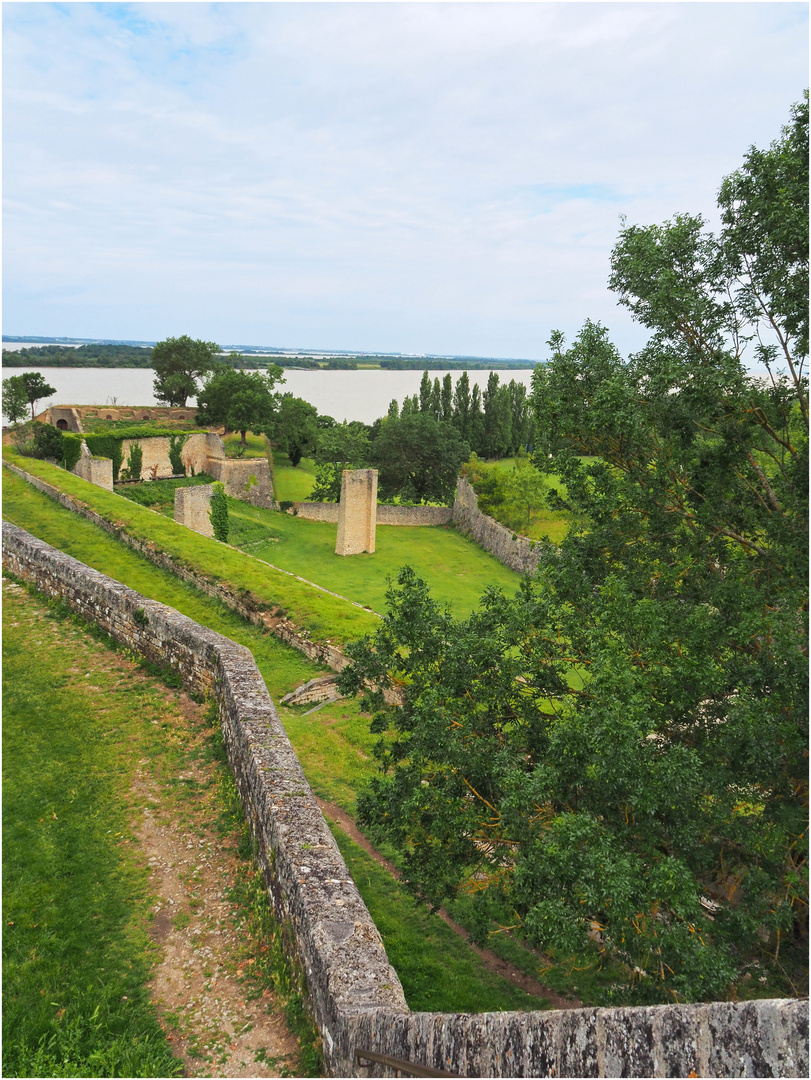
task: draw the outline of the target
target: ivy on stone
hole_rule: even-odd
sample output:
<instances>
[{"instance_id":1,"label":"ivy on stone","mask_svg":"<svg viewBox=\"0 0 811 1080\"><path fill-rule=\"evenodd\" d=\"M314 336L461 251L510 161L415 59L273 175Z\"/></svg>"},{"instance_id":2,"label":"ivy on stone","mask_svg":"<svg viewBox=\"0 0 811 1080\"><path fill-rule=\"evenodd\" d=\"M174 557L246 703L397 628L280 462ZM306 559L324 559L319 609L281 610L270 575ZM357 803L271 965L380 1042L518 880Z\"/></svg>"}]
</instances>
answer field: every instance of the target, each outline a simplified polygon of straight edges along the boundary
<instances>
[{"instance_id":1,"label":"ivy on stone","mask_svg":"<svg viewBox=\"0 0 811 1080\"><path fill-rule=\"evenodd\" d=\"M210 503L209 515L214 533L216 539L224 543L228 543L229 527L228 506L223 484L218 482L214 484L214 488Z\"/></svg>"}]
</instances>

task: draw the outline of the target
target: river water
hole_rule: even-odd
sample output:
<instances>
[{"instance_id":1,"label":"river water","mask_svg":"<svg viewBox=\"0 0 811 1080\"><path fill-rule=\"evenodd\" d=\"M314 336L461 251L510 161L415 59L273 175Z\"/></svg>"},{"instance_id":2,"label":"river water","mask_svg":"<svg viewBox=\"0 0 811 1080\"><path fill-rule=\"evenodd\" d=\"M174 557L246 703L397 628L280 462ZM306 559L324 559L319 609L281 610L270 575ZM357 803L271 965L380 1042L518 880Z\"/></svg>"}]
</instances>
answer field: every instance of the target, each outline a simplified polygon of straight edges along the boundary
<instances>
[{"instance_id":1,"label":"river water","mask_svg":"<svg viewBox=\"0 0 811 1080\"><path fill-rule=\"evenodd\" d=\"M419 370L401 371L367 370L330 371L286 370L284 383L281 388L313 404L319 413L334 417L337 421L358 420L370 424L387 413L390 401L396 398L401 405L404 396L417 394L422 374ZM56 394L51 399L40 401L36 406L38 413L50 405L94 405L145 406L158 404L152 392L154 374L150 368L52 368L32 365L25 368L2 368L3 379L30 369L40 371L47 383L56 388ZM531 369L498 371L502 384L513 379L530 387ZM484 389L490 372L484 370L468 372L471 385L477 383ZM430 371L431 379L444 377L445 371ZM454 384L462 372L455 371L451 373Z\"/></svg>"}]
</instances>

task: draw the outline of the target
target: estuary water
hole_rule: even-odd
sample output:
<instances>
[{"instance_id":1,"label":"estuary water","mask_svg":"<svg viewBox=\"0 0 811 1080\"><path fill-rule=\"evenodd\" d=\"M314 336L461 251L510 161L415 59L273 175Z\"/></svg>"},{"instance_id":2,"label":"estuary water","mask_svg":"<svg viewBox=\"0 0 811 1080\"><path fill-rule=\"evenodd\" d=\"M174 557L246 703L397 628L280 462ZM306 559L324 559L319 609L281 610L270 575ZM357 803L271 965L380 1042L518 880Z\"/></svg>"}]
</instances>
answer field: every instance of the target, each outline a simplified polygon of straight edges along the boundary
<instances>
[{"instance_id":1,"label":"estuary water","mask_svg":"<svg viewBox=\"0 0 811 1080\"><path fill-rule=\"evenodd\" d=\"M422 374L420 370L398 371L371 370L321 371L287 369L281 388L313 404L320 414L330 415L340 422L358 420L368 424L387 413L390 401L395 398L401 404L404 397L418 392ZM40 371L47 383L56 388L56 395L37 404L38 413L51 405L94 405L145 406L158 404L152 392L153 371L145 368L57 368L33 365L25 368L2 368L3 379L27 370ZM508 383L512 379L530 386L532 372L528 369L499 370L500 381ZM483 370L468 372L471 385L478 384L484 390L490 372ZM430 371L429 375L442 381L446 371ZM462 371L454 371L450 373L455 384Z\"/></svg>"}]
</instances>

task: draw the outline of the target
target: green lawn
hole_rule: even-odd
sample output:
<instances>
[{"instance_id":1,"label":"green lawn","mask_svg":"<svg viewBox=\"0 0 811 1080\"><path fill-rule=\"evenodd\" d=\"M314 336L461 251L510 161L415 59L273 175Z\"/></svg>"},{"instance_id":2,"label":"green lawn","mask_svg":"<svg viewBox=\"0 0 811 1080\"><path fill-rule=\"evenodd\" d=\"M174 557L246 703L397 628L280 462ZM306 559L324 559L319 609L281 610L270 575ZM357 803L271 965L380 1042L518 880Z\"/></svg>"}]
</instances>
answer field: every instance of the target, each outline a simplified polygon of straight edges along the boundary
<instances>
[{"instance_id":1,"label":"green lawn","mask_svg":"<svg viewBox=\"0 0 811 1080\"><path fill-rule=\"evenodd\" d=\"M275 492L278 501L288 501L295 502L308 500L315 482L315 464L313 460L308 458L302 458L298 467L293 468L286 454L280 451L274 451Z\"/></svg>"},{"instance_id":2,"label":"green lawn","mask_svg":"<svg viewBox=\"0 0 811 1080\"><path fill-rule=\"evenodd\" d=\"M145 985L150 975L151 953L147 932L149 909L146 870L134 854L130 819L134 807L130 784L134 761L158 753L167 700L157 680L131 679L116 666L101 662L105 648L67 621L55 621L44 599L32 599L20 586L5 585L3 601L4 738L3 755L3 1076L172 1076L181 1070L159 1025Z\"/></svg>"},{"instance_id":3,"label":"green lawn","mask_svg":"<svg viewBox=\"0 0 811 1080\"><path fill-rule=\"evenodd\" d=\"M416 527L378 526L376 532L376 552L347 557L335 555L337 525L300 519L291 515L267 510L229 499L230 543L274 565L302 576L379 613L384 613L387 581L395 578L399 569L407 563L430 585L434 598L442 604L449 604L457 616L466 616L477 606L480 595L487 586L494 585L511 594L517 589L521 577L449 526Z\"/></svg>"}]
</instances>

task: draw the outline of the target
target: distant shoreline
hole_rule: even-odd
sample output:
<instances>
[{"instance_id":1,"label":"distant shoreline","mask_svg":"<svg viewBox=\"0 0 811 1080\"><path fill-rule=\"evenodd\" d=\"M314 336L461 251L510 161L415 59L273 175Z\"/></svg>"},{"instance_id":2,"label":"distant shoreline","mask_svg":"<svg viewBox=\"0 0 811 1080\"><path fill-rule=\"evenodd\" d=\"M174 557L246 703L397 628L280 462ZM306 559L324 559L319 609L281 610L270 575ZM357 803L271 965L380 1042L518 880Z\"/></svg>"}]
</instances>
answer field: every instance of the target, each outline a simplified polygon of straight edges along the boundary
<instances>
[{"instance_id":1,"label":"distant shoreline","mask_svg":"<svg viewBox=\"0 0 811 1080\"><path fill-rule=\"evenodd\" d=\"M531 370L541 361L499 357L495 358L437 354L417 355L340 350L288 349L265 346L227 346L220 355L225 359L232 353L240 354L239 368L260 370L272 364L288 369L313 370ZM3 335L3 367L43 366L79 368L150 367L151 348L156 342L102 339L48 338L35 336Z\"/></svg>"}]
</instances>

